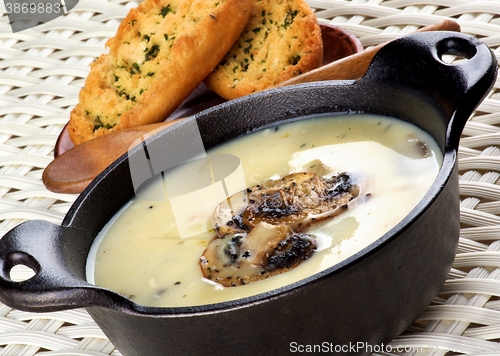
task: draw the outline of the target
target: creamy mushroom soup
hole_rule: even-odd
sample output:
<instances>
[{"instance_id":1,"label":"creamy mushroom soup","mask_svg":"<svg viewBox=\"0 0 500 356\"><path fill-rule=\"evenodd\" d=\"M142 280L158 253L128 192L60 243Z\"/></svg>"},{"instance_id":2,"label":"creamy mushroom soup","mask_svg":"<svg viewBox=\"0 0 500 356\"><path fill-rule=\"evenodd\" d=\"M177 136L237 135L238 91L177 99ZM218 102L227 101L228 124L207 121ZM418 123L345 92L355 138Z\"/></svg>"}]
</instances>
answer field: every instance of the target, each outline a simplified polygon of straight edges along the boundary
<instances>
[{"instance_id":1,"label":"creamy mushroom soup","mask_svg":"<svg viewBox=\"0 0 500 356\"><path fill-rule=\"evenodd\" d=\"M151 200L135 198L121 210L103 230L92 246L87 265L87 277L90 282L113 290L143 305L168 307L200 305L233 300L257 294L291 284L332 266L352 255L376 240L402 220L423 197L432 184L439 170L442 159L441 152L432 137L413 125L392 118L370 115L344 115L300 120L261 130L230 141L208 151L208 160L197 160L166 172L146 189ZM347 175L356 189L356 196L342 212L315 224L311 223L303 232L314 239L314 250L295 268L252 283L230 287L205 277L200 266L200 258L216 235L212 225L214 209L228 197L248 187L252 187L299 172L313 173L324 180ZM210 174L213 183L200 190L184 189L185 194L168 199L169 186L190 182L207 169L207 162L212 164ZM215 162L221 158L240 158L228 165L233 167L219 179Z\"/></svg>"}]
</instances>

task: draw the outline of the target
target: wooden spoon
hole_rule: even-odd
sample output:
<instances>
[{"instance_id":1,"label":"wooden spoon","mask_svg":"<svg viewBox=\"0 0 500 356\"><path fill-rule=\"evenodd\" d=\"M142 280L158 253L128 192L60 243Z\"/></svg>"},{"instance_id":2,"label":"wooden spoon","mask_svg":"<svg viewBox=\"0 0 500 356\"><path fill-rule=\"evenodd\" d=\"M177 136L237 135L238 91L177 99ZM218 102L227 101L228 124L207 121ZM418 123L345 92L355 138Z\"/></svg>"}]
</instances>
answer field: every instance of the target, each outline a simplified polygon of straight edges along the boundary
<instances>
[{"instance_id":1,"label":"wooden spoon","mask_svg":"<svg viewBox=\"0 0 500 356\"><path fill-rule=\"evenodd\" d=\"M42 180L46 188L56 193L81 193L94 178L113 162L129 150L134 142L139 139L143 140L145 134L153 134L183 119L176 120L126 129L102 136L70 149L52 161L45 169L42 176ZM382 44L323 66L317 69L291 79L277 86L281 87L294 84L326 80L347 80L361 78L366 71L373 57L385 44ZM451 31L460 32L460 27L455 21L446 20L423 28L415 32L436 31Z\"/></svg>"},{"instance_id":2,"label":"wooden spoon","mask_svg":"<svg viewBox=\"0 0 500 356\"><path fill-rule=\"evenodd\" d=\"M129 150L134 143L139 139L142 141L146 138L168 127L182 119L141 126L122 130L88 141L69 150L52 161L45 169L42 176L42 181L48 190L58 193L81 193L95 177L113 162Z\"/></svg>"}]
</instances>

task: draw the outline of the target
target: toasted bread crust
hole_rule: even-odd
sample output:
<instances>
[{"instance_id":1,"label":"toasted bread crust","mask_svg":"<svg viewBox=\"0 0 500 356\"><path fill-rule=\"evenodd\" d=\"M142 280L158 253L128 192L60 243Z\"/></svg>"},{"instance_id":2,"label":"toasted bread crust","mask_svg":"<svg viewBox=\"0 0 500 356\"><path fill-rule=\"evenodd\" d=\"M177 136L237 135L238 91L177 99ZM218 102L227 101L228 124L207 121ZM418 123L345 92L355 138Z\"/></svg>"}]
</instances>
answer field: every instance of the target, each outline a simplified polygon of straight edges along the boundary
<instances>
[{"instance_id":1,"label":"toasted bread crust","mask_svg":"<svg viewBox=\"0 0 500 356\"><path fill-rule=\"evenodd\" d=\"M321 33L316 17L304 0L259 0L255 3L250 19L238 40L224 58L205 80L207 86L222 97L229 100L266 89L320 66L322 62L323 48Z\"/></svg>"},{"instance_id":2,"label":"toasted bread crust","mask_svg":"<svg viewBox=\"0 0 500 356\"><path fill-rule=\"evenodd\" d=\"M76 145L116 130L163 121L171 114L209 73L214 66L220 61L237 39L249 18L254 0L147 0L130 11L119 27L116 36L108 40L109 54L101 55L92 65L84 87L79 96L80 101L71 113L68 129L71 140Z\"/></svg>"}]
</instances>

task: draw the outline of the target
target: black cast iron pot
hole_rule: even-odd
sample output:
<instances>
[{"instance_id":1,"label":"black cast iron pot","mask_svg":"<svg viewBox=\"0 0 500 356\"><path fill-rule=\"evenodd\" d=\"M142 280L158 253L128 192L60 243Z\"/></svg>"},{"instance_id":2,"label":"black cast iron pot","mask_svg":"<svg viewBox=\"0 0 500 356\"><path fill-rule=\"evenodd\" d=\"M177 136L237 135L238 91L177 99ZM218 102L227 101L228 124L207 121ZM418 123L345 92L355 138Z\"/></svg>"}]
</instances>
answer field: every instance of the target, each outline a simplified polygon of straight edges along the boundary
<instances>
[{"instance_id":1,"label":"black cast iron pot","mask_svg":"<svg viewBox=\"0 0 500 356\"><path fill-rule=\"evenodd\" d=\"M411 35L390 43L377 54L365 76L359 81L320 82L267 91L219 105L183 121L155 135L147 144L148 149L166 150L165 155L184 149L182 143L170 149L167 144L195 120L206 148L254 130L303 116L327 113L372 113L394 117L413 123L429 133L438 143L445 157L439 174L427 194L405 219L383 236L348 259L316 275L277 290L235 301L194 307L162 308L145 307L109 290L93 286L85 281L85 265L90 246L101 229L120 208L134 196L134 189L129 168L130 159L145 153L142 146L133 149L110 166L79 196L60 226L42 221L29 221L13 229L0 240L0 300L9 306L22 310L40 312L85 307L116 347L126 356L183 355L247 355L284 354L300 351L304 345L321 345L314 350L348 354L365 354L371 350L364 346L386 344L403 331L428 306L446 278L455 255L459 231L459 204L457 158L459 138L467 119L491 88L496 78L497 64L489 48L476 38L458 33L435 32ZM35 276L23 282L13 282L8 274L16 264L25 264L36 272ZM452 53L469 59L452 66L442 61L442 55Z\"/></svg>"}]
</instances>

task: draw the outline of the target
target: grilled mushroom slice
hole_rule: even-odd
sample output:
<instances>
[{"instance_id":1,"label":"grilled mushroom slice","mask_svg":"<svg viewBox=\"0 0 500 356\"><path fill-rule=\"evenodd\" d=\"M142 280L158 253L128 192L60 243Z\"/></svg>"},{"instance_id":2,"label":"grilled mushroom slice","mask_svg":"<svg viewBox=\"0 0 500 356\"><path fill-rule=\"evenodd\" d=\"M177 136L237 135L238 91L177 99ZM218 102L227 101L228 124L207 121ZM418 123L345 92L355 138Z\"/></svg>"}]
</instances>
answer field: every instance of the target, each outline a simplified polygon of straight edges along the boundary
<instances>
[{"instance_id":1,"label":"grilled mushroom slice","mask_svg":"<svg viewBox=\"0 0 500 356\"><path fill-rule=\"evenodd\" d=\"M220 203L215 209L213 219L216 232L220 236L247 232L262 222L277 225L281 224L290 226L294 232L299 232L321 220L334 217L347 208L349 202L358 196L359 190L357 186L352 184L349 174L343 173L327 179L319 177L315 174L302 172L288 175L278 180L270 180L237 193L232 196L227 200Z\"/></svg>"},{"instance_id":2,"label":"grilled mushroom slice","mask_svg":"<svg viewBox=\"0 0 500 356\"><path fill-rule=\"evenodd\" d=\"M228 287L242 285L264 279L277 274L287 271L296 267L313 253L317 246L313 237L303 234L294 233L288 225L272 225L265 222L260 222L248 233L238 233L217 237L211 241L200 260L201 267L204 277Z\"/></svg>"},{"instance_id":3,"label":"grilled mushroom slice","mask_svg":"<svg viewBox=\"0 0 500 356\"><path fill-rule=\"evenodd\" d=\"M205 277L226 286L237 286L264 279L297 267L301 262L310 257L317 247L315 239L309 235L300 232L318 221L333 217L347 209L349 202L358 196L359 188L352 184L349 175L344 173L327 179L319 177L315 174L302 172L288 175L279 180L271 180L239 192L222 202L216 207L213 218L217 237L212 240L200 259L201 268Z\"/></svg>"}]
</instances>

